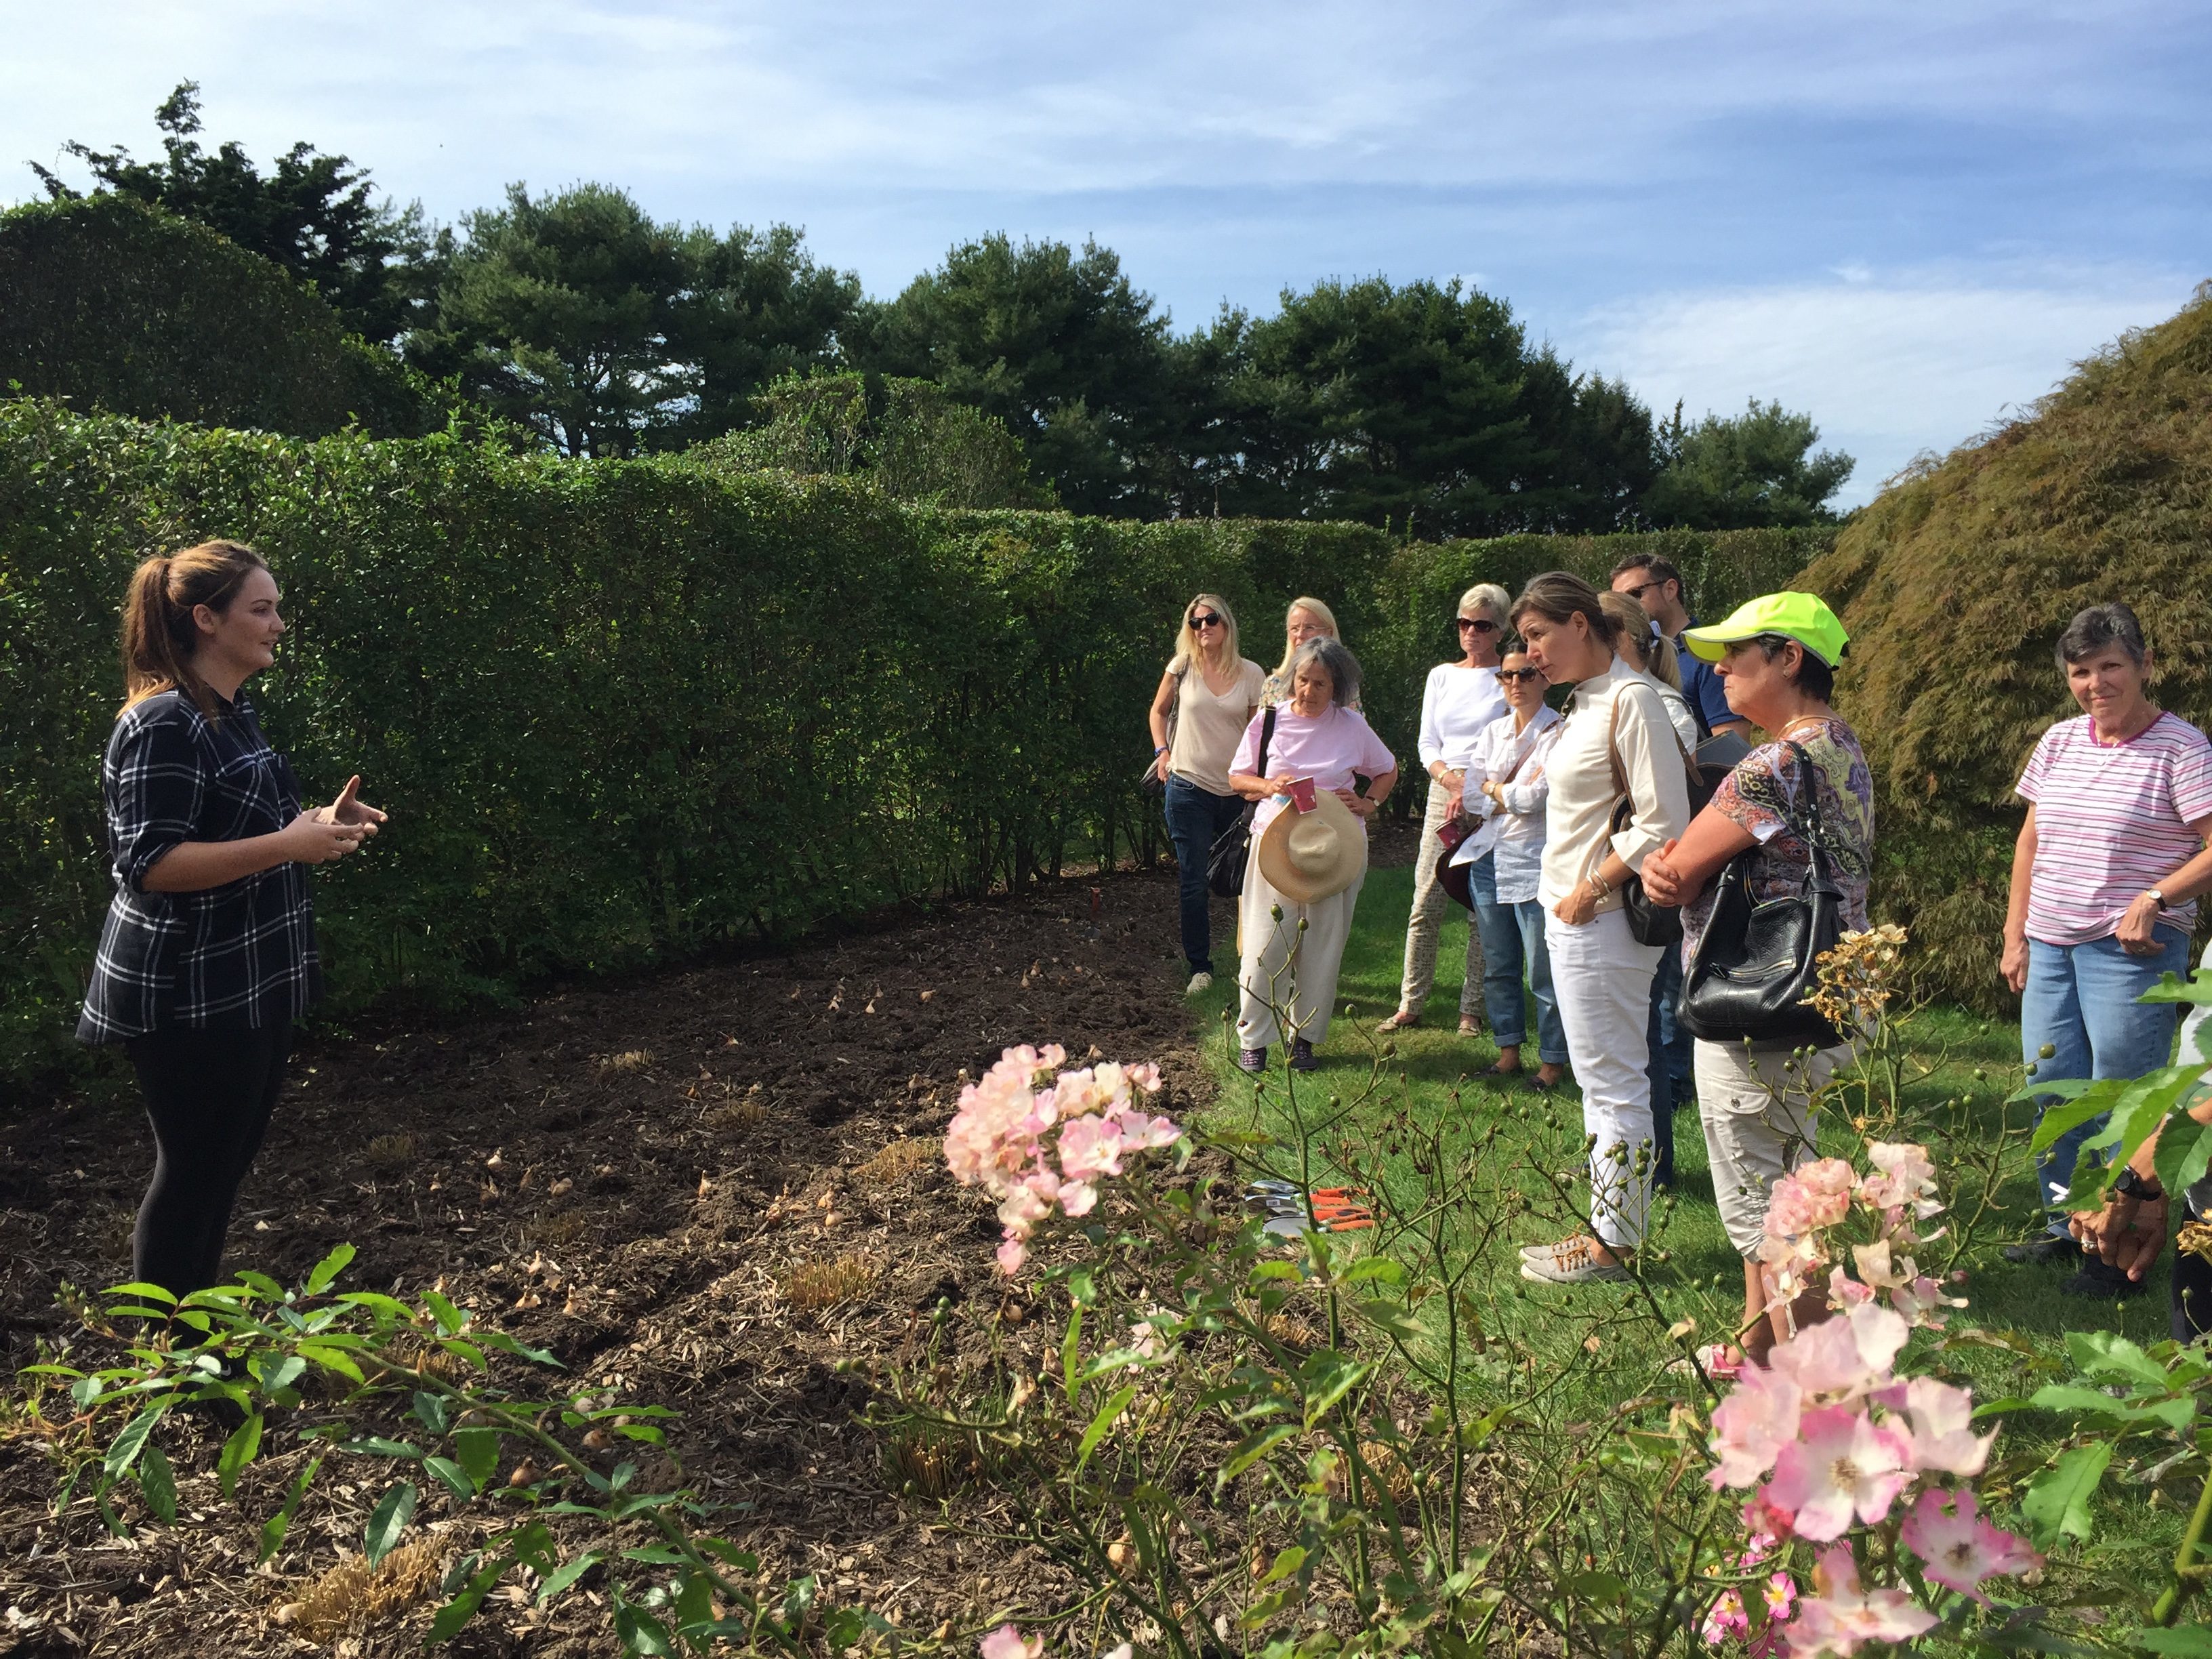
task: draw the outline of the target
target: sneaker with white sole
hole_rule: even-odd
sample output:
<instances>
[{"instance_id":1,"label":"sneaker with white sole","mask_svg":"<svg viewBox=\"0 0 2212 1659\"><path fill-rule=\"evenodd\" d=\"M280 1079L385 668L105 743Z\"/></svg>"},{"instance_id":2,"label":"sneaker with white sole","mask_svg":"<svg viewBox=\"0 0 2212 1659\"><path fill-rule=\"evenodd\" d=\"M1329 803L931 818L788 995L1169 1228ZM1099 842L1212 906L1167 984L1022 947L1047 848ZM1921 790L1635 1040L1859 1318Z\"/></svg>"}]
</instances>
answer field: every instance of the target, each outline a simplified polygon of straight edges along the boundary
<instances>
[{"instance_id":1,"label":"sneaker with white sole","mask_svg":"<svg viewBox=\"0 0 2212 1659\"><path fill-rule=\"evenodd\" d=\"M1200 970L1193 975L1187 987L1186 994L1194 996L1209 990L1214 982L1214 976L1211 972Z\"/></svg>"},{"instance_id":2,"label":"sneaker with white sole","mask_svg":"<svg viewBox=\"0 0 2212 1659\"><path fill-rule=\"evenodd\" d=\"M1587 1236L1577 1236L1567 1240L1521 1246L1518 1252L1520 1258L1525 1261L1588 1249L1591 1242Z\"/></svg>"},{"instance_id":3,"label":"sneaker with white sole","mask_svg":"<svg viewBox=\"0 0 2212 1659\"><path fill-rule=\"evenodd\" d=\"M1607 1281L1626 1281L1633 1276L1618 1262L1601 1262L1587 1241L1569 1241L1542 1255L1524 1259L1520 1265L1521 1276L1531 1281L1565 1285Z\"/></svg>"}]
</instances>

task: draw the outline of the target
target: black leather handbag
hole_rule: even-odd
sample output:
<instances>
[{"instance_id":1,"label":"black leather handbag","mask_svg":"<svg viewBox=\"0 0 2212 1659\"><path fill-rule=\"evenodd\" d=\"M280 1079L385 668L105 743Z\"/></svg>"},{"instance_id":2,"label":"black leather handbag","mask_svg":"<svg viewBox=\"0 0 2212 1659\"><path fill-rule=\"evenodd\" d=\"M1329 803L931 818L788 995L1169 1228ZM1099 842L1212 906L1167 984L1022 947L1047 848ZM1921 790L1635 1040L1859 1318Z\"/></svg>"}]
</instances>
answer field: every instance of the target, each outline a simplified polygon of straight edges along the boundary
<instances>
[{"instance_id":1,"label":"black leather handbag","mask_svg":"<svg viewBox=\"0 0 2212 1659\"><path fill-rule=\"evenodd\" d=\"M1247 802L1237 819L1215 840L1209 852L1207 867L1209 889L1218 896L1234 898L1242 895L1249 859L1251 830L1257 802ZM1272 706L1265 710L1255 775L1266 777L1270 747L1277 718L1277 708Z\"/></svg>"},{"instance_id":2,"label":"black leather handbag","mask_svg":"<svg viewBox=\"0 0 2212 1659\"><path fill-rule=\"evenodd\" d=\"M1644 945L1670 946L1680 944L1683 933L1678 908L1659 906L1651 901L1638 875L1632 873L1620 889L1623 912L1632 937ZM1615 744L1618 727L1619 696L1616 692L1612 708L1607 736L1608 756L1620 795L1608 820L1608 840L1623 828L1633 815L1633 805ZM1601 846L1598 857L1601 865L1605 848Z\"/></svg>"},{"instance_id":3,"label":"black leather handbag","mask_svg":"<svg viewBox=\"0 0 2212 1659\"><path fill-rule=\"evenodd\" d=\"M1729 861L1720 875L1711 920L1687 969L1677 1007L1677 1022L1697 1038L1723 1042L1756 1042L1827 1048L1845 1041L1845 1036L1804 1000L1818 983L1818 957L1835 946L1844 933L1843 899L1820 819L1809 761L1798 744L1787 744L1798 768L1798 786L1790 828L1809 849L1808 870L1798 894L1765 902L1753 901L1749 887L1750 866L1760 849L1750 848Z\"/></svg>"}]
</instances>

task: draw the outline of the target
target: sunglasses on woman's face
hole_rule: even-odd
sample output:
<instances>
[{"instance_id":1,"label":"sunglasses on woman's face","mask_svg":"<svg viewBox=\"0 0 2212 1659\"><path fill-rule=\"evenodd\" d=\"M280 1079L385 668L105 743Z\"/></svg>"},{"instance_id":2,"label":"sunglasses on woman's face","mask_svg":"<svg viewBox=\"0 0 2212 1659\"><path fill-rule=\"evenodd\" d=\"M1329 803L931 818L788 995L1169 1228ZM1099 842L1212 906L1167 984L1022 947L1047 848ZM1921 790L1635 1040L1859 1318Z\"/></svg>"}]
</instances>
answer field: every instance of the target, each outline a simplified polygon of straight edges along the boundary
<instances>
[{"instance_id":1,"label":"sunglasses on woman's face","mask_svg":"<svg viewBox=\"0 0 2212 1659\"><path fill-rule=\"evenodd\" d=\"M1508 683L1543 678L1542 672L1530 666L1519 669L1501 669L1497 671L1497 678Z\"/></svg>"},{"instance_id":2,"label":"sunglasses on woman's face","mask_svg":"<svg viewBox=\"0 0 2212 1659\"><path fill-rule=\"evenodd\" d=\"M1487 618L1477 618L1458 617L1455 625L1462 629L1472 629L1480 634L1492 634L1498 630L1498 623Z\"/></svg>"},{"instance_id":3,"label":"sunglasses on woman's face","mask_svg":"<svg viewBox=\"0 0 2212 1659\"><path fill-rule=\"evenodd\" d=\"M1190 625L1194 629L1202 629L1224 625L1224 619L1217 614L1207 613L1203 615L1194 614L1190 617Z\"/></svg>"}]
</instances>

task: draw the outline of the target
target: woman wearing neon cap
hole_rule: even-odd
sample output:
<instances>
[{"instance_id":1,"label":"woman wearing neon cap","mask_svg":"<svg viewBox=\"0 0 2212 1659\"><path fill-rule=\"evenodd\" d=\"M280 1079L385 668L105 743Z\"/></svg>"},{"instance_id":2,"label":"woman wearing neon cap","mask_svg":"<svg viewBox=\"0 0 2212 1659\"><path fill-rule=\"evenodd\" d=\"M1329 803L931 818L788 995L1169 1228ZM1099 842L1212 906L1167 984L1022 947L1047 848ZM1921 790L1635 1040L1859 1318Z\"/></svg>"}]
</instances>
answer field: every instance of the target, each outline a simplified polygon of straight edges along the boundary
<instances>
[{"instance_id":1,"label":"woman wearing neon cap","mask_svg":"<svg viewBox=\"0 0 2212 1659\"><path fill-rule=\"evenodd\" d=\"M1642 875L1650 896L1682 908L1684 963L1692 961L1713 916L1716 878L1732 859L1750 852L1746 883L1753 902L1797 895L1806 881L1812 853L1792 823L1815 811L1849 929L1865 930L1873 840L1872 787L1867 763L1856 733L1828 705L1848 637L1832 610L1815 595L1783 592L1749 601L1720 624L1685 633L1689 650L1716 666L1731 710L1771 736L1739 763L1680 838L1647 859ZM1744 1352L1759 1361L1792 1325L1821 1318L1826 1291L1808 1291L1803 1308L1778 1306L1767 1271L1758 1260L1771 1183L1815 1153L1816 1129L1812 1097L1851 1053L1848 1043L1802 1054L1790 1041L1723 1043L1698 1039L1692 1060L1717 1204L1730 1242L1745 1261Z\"/></svg>"}]
</instances>

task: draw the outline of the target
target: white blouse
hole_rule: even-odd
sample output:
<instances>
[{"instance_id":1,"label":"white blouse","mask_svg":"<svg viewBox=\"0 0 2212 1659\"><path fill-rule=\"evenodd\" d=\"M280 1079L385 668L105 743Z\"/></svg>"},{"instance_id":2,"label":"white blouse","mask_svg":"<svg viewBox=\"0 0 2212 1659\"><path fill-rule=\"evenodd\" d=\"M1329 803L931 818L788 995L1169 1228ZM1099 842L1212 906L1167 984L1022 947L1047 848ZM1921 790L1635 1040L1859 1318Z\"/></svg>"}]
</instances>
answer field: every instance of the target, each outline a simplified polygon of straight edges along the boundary
<instances>
[{"instance_id":1,"label":"white blouse","mask_svg":"<svg viewBox=\"0 0 2212 1659\"><path fill-rule=\"evenodd\" d=\"M1417 749L1424 769L1441 761L1452 769L1464 768L1480 732L1508 708L1493 667L1473 667L1447 663L1431 668L1425 684Z\"/></svg>"},{"instance_id":2,"label":"white blouse","mask_svg":"<svg viewBox=\"0 0 2212 1659\"><path fill-rule=\"evenodd\" d=\"M1655 684L1615 658L1607 672L1577 685L1563 732L1554 742L1546 764L1549 789L1540 900L1549 911L1595 870L1608 848L1634 871L1667 840L1681 836L1689 821L1686 770L1679 743ZM1633 806L1630 819L1618 833L1610 832L1609 820L1621 792L1615 778L1625 780ZM1619 908L1621 899L1617 890L1599 902L1600 912Z\"/></svg>"},{"instance_id":3,"label":"white blouse","mask_svg":"<svg viewBox=\"0 0 2212 1659\"><path fill-rule=\"evenodd\" d=\"M1483 729L1469 766L1466 797L1469 810L1481 810L1488 814L1455 854L1453 863L1471 863L1487 854L1493 858L1496 898L1500 904L1534 902L1540 890L1541 857L1547 837L1547 808L1549 789L1545 764L1564 724L1559 714L1547 706L1540 706L1525 729L1516 733L1514 715L1510 712ZM1501 780L1502 808L1480 793L1484 781Z\"/></svg>"}]
</instances>

